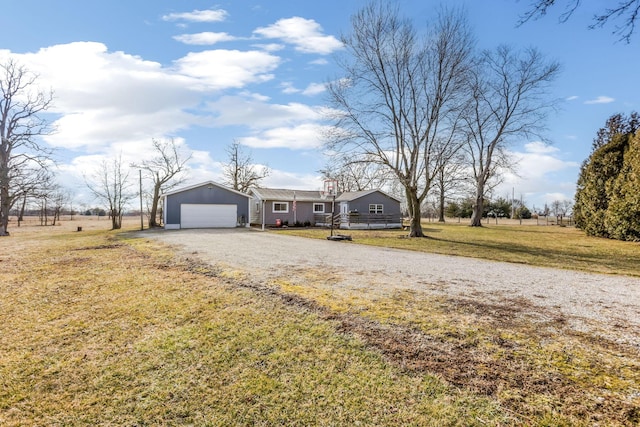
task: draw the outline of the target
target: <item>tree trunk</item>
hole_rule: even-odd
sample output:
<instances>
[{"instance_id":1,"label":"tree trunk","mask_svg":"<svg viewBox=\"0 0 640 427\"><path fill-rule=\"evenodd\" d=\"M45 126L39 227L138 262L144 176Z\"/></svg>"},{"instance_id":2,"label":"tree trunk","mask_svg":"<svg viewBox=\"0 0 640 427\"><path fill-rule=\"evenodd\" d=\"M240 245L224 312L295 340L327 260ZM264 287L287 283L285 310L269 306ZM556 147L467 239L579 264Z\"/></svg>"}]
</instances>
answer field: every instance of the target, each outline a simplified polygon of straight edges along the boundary
<instances>
[{"instance_id":1,"label":"tree trunk","mask_svg":"<svg viewBox=\"0 0 640 427\"><path fill-rule=\"evenodd\" d=\"M112 230L122 229L121 228L122 223L121 218L122 218L120 214L114 210L111 210L110 213L112 224Z\"/></svg>"},{"instance_id":2,"label":"tree trunk","mask_svg":"<svg viewBox=\"0 0 640 427\"><path fill-rule=\"evenodd\" d=\"M9 214L10 209L8 197L8 191L4 191L4 188L0 192L0 236L9 236L8 228Z\"/></svg>"},{"instance_id":3,"label":"tree trunk","mask_svg":"<svg viewBox=\"0 0 640 427\"><path fill-rule=\"evenodd\" d=\"M151 209L149 221L149 226L150 228L159 226L157 219L158 208L160 189L160 183L156 182L154 186L152 203L151 204Z\"/></svg>"},{"instance_id":4,"label":"tree trunk","mask_svg":"<svg viewBox=\"0 0 640 427\"><path fill-rule=\"evenodd\" d=\"M484 185L478 185L476 192L471 219L470 226L475 227L482 227L482 216L484 208Z\"/></svg>"},{"instance_id":5,"label":"tree trunk","mask_svg":"<svg viewBox=\"0 0 640 427\"><path fill-rule=\"evenodd\" d=\"M19 228L21 223L24 219L24 213L26 206L27 199L27 195L25 194L23 197L21 206L19 212L17 225L18 225Z\"/></svg>"},{"instance_id":6,"label":"tree trunk","mask_svg":"<svg viewBox=\"0 0 640 427\"><path fill-rule=\"evenodd\" d=\"M441 189L439 197L439 217L438 222L445 222L445 193L443 189Z\"/></svg>"},{"instance_id":7,"label":"tree trunk","mask_svg":"<svg viewBox=\"0 0 640 427\"><path fill-rule=\"evenodd\" d=\"M417 190L411 188L407 188L406 192L408 207L410 218L410 228L409 237L425 237L422 229L421 222L421 214L420 201L417 195Z\"/></svg>"}]
</instances>

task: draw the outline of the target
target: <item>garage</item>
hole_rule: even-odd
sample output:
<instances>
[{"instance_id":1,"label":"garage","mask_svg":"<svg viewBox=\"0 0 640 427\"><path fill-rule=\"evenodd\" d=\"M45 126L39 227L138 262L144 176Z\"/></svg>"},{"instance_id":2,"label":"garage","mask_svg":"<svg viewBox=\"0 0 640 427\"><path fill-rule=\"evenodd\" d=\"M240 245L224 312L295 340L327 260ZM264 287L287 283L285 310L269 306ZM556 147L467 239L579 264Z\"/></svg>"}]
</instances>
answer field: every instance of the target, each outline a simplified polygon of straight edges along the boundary
<instances>
[{"instance_id":1,"label":"garage","mask_svg":"<svg viewBox=\"0 0 640 427\"><path fill-rule=\"evenodd\" d=\"M165 229L224 228L248 227L249 207L250 196L212 181L202 183L174 190L162 195L163 205L163 220Z\"/></svg>"},{"instance_id":2,"label":"garage","mask_svg":"<svg viewBox=\"0 0 640 427\"><path fill-rule=\"evenodd\" d=\"M180 228L233 228L237 226L237 205L203 204L181 204L181 219Z\"/></svg>"}]
</instances>

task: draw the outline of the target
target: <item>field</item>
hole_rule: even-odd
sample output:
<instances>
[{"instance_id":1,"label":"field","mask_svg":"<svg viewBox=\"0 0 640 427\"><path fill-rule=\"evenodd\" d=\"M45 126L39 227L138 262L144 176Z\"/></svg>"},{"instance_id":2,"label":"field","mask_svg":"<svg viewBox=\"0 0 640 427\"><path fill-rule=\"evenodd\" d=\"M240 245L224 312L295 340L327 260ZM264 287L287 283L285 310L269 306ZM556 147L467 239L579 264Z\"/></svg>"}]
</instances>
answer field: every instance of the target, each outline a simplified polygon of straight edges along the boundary
<instances>
[{"instance_id":1,"label":"field","mask_svg":"<svg viewBox=\"0 0 640 427\"><path fill-rule=\"evenodd\" d=\"M10 229L12 236L0 239L0 266L3 272L0 300L0 426L39 425L437 425L628 426L640 424L640 360L637 349L579 333L566 333L562 319L551 318L544 328L530 323L515 312L494 307L456 305L455 301L421 299L420 295L398 294L372 302L356 295L336 297L282 282L271 286L254 282L244 274L213 267L179 256L168 246L126 232L139 227L139 219L128 219L122 232L109 231L107 220L75 219L54 227L27 226ZM359 232L355 241L437 252L640 276L638 244L586 238L572 228L497 226L478 230L455 225L424 224L430 239L404 239L401 232ZM289 230L284 232L324 238L326 230Z\"/></svg>"}]
</instances>

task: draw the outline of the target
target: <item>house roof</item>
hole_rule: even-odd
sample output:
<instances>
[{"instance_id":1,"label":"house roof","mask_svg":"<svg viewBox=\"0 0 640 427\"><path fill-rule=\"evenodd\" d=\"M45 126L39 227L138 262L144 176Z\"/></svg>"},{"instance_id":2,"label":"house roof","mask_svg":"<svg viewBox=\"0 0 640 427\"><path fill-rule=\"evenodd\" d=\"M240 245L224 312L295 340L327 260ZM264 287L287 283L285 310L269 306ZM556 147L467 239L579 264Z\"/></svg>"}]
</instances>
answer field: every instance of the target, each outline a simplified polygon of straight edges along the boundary
<instances>
[{"instance_id":1,"label":"house roof","mask_svg":"<svg viewBox=\"0 0 640 427\"><path fill-rule=\"evenodd\" d=\"M327 198L323 199L320 191L293 190L287 189L256 188L251 190L251 193L255 194L259 199L264 200L289 201L293 201L295 196L295 201L306 202L324 202Z\"/></svg>"},{"instance_id":2,"label":"house roof","mask_svg":"<svg viewBox=\"0 0 640 427\"><path fill-rule=\"evenodd\" d=\"M336 199L336 201L352 201L366 196L377 192L382 194L389 198L394 200L400 202L400 200L378 189L371 189L373 190L356 191L344 192L339 195Z\"/></svg>"},{"instance_id":3,"label":"house roof","mask_svg":"<svg viewBox=\"0 0 640 427\"><path fill-rule=\"evenodd\" d=\"M187 187L179 188L162 194L161 196L162 198L170 195L176 194L194 189L199 187L213 185L211 186L217 187L236 194L249 198L251 198L251 196L247 194L241 192L212 181L206 181L201 183L192 185Z\"/></svg>"},{"instance_id":4,"label":"house roof","mask_svg":"<svg viewBox=\"0 0 640 427\"><path fill-rule=\"evenodd\" d=\"M322 197L322 191L316 191L296 190L284 189L258 188L251 190L251 193L255 195L262 200L289 201L293 201L295 196L295 201L308 202L324 202L330 200L328 197ZM352 201L368 195L374 193L378 192L396 201L401 202L395 197L391 196L377 188L372 190L344 192L336 196L336 201Z\"/></svg>"}]
</instances>

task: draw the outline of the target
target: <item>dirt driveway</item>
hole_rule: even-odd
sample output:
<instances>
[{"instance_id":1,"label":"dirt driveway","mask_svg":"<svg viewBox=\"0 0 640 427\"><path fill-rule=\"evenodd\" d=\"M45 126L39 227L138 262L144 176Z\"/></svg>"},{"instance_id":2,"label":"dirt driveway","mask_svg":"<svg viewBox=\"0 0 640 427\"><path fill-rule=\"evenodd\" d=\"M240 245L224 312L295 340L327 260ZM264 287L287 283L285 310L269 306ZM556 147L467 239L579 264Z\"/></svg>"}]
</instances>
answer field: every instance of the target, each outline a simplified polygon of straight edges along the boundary
<instances>
[{"instance_id":1,"label":"dirt driveway","mask_svg":"<svg viewBox=\"0 0 640 427\"><path fill-rule=\"evenodd\" d=\"M516 304L533 316L563 315L569 326L575 329L605 335L611 339L640 348L640 279L636 278L585 273L415 252L360 245L352 243L309 239L252 230L210 230L162 230L141 232L140 236L157 239L173 246L183 254L211 264L245 273L253 280L265 283L283 279L304 284L310 270L327 278L320 286L325 286L327 292L368 294L372 297L387 295L403 290L467 299L481 300L485 303L512 306Z\"/></svg>"}]
</instances>

